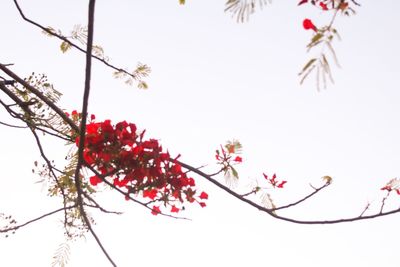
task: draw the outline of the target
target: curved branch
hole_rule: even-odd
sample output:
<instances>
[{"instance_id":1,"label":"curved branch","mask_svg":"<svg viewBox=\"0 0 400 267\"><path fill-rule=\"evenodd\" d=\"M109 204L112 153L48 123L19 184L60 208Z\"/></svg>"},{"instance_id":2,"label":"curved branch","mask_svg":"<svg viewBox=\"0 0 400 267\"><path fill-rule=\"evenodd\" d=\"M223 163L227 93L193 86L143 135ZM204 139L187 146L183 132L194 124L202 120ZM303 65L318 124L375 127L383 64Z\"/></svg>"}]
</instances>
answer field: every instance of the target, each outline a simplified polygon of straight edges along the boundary
<instances>
[{"instance_id":1,"label":"curved branch","mask_svg":"<svg viewBox=\"0 0 400 267\"><path fill-rule=\"evenodd\" d=\"M106 184L126 197L130 200L137 204L138 204L150 210L153 210L147 205L151 203L144 203L138 200L133 198L128 194L116 186L109 182L106 178L109 174L102 174L98 172L95 168L85 163L85 166L89 169ZM174 216L166 213L160 212L159 215L161 215L172 218L177 219L190 220L189 218L183 217Z\"/></svg>"},{"instance_id":2,"label":"curved branch","mask_svg":"<svg viewBox=\"0 0 400 267\"><path fill-rule=\"evenodd\" d=\"M314 188L314 191L303 198L295 202L282 206L275 208L271 209L275 211L287 208L292 207L299 204L304 201L310 198L316 194L323 189L330 185L330 183L325 183L324 185L318 188Z\"/></svg>"},{"instance_id":3,"label":"curved branch","mask_svg":"<svg viewBox=\"0 0 400 267\"><path fill-rule=\"evenodd\" d=\"M75 48L79 51L83 53L87 53L87 50L84 49L80 47L72 42L67 38L52 31L38 23L26 17L17 1L18 0L14 0L14 2L18 11L23 19L24 20L33 25L39 28L48 34L52 36L54 36L63 41L67 43L71 46ZM90 52L90 56L95 59L99 61L108 67L118 72L121 72L131 77L136 80L137 78L136 76L132 74L121 68L119 68L109 63L105 60L97 56L92 54L91 49Z\"/></svg>"},{"instance_id":4,"label":"curved branch","mask_svg":"<svg viewBox=\"0 0 400 267\"><path fill-rule=\"evenodd\" d=\"M33 86L17 75L8 68L7 69L6 65L0 63L0 70L1 70L9 76L11 77L23 86L29 91L34 94L41 100L45 103L65 121L72 129L78 133L80 132L79 127L66 115L64 111L63 111L49 99L37 89ZM1 87L3 91L3 89L0 84L0 89Z\"/></svg>"},{"instance_id":5,"label":"curved branch","mask_svg":"<svg viewBox=\"0 0 400 267\"><path fill-rule=\"evenodd\" d=\"M184 163L177 160L173 160L179 164L183 167L195 173L204 178L226 192L243 202L244 202L257 209L264 212L277 219L293 223L302 224L333 224L349 222L357 221L376 218L398 213L400 212L400 208L391 210L386 212L381 211L378 213L370 215L365 215L361 214L360 216L345 218L341 219L327 220L300 220L282 216L276 214L274 209L269 209L262 206L246 198L239 194L222 184L218 182L211 177L205 173L189 165ZM301 201L303 201L309 197L307 197Z\"/></svg>"}]
</instances>

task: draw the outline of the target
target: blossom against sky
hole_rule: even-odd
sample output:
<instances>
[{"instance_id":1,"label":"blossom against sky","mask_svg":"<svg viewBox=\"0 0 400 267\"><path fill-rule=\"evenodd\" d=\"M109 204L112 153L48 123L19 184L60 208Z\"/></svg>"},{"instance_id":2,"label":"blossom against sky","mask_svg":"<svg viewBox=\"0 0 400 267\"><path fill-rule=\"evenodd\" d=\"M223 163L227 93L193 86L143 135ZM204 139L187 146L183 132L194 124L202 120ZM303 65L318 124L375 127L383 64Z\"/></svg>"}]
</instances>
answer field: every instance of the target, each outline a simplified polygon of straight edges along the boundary
<instances>
[{"instance_id":1,"label":"blossom against sky","mask_svg":"<svg viewBox=\"0 0 400 267\"><path fill-rule=\"evenodd\" d=\"M355 16L338 18L336 26L343 40L334 44L342 68L333 68L335 84L318 93L312 76L300 87L297 74L310 55L304 49L313 31L305 31L302 24L305 17L317 25L327 22L321 11L300 7L294 2L274 2L252 16L249 22L240 25L223 12L224 3L210 0L188 1L184 7L175 1L120 1L114 2L99 1L96 13L95 40L115 64L133 68L138 61L148 65L153 69L148 79L149 89L144 92L112 78L110 70L99 64L94 64L93 85L89 108L99 119L124 120L133 122L151 137L156 138L172 153L182 154L182 160L196 166L215 163L215 149L227 140L239 139L243 145L243 162L238 169L240 178L249 181L276 173L279 179L287 181L284 189L277 190L273 197L279 203L286 203L310 191L309 183L318 184L325 175L333 176L333 183L327 191L300 207L286 212L294 217L306 219L336 218L360 214L367 203L378 206L384 193L380 190L389 180L399 175L400 148L398 118L400 43L397 12L400 7L396 1L364 2ZM210 184L198 178L195 183L208 193L207 207L188 209L185 214L193 221L175 220L152 215L146 210L128 203L116 194L106 191L101 199L105 207L126 211L123 216L106 216L97 213L95 228L119 266L147 265L186 266L224 265L319 266L397 266L397 260L386 255L396 255L398 216L348 224L329 226L300 226L275 220L219 191ZM47 37L19 17L11 0L0 3L2 32L0 62L14 63L13 70L28 76L32 71L46 73L63 94L62 107L68 110L80 108L83 85L84 57L76 51L61 54L58 41ZM22 222L58 207L59 200L49 198L31 171L34 161L40 158L30 133L2 127L1 152L4 185L0 190L1 209L12 214ZM57 247L63 240L60 218L54 217L20 230L9 239L0 239L2 262L5 266L48 266ZM28 16L41 23L68 32L77 24L86 24L86 6L84 1L26 1L19 1ZM72 244L71 266L109 265L89 235L87 239ZM49 152L61 163L68 148L50 142ZM398 206L399 200L391 199L391 205ZM7 120L5 113L1 113L0 120Z\"/></svg>"}]
</instances>

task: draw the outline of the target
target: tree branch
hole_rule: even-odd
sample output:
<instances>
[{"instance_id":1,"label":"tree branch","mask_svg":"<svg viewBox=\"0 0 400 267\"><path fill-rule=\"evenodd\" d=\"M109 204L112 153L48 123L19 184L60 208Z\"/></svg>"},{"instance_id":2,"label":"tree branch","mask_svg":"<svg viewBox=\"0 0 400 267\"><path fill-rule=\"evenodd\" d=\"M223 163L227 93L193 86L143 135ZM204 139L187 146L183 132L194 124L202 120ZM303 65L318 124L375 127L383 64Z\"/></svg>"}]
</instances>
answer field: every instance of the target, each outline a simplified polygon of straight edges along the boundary
<instances>
[{"instance_id":1,"label":"tree branch","mask_svg":"<svg viewBox=\"0 0 400 267\"><path fill-rule=\"evenodd\" d=\"M67 38L52 31L38 23L26 17L21 8L17 0L13 0L22 18L29 23L39 28L50 35L54 36L67 43L78 50L83 53L87 53L87 50L84 49L80 47L72 42ZM134 75L121 68L119 68L109 63L105 60L97 56L92 54L92 50L90 50L89 55L97 60L101 62L108 67L118 72L121 72L131 77L136 80L138 78Z\"/></svg>"},{"instance_id":2,"label":"tree branch","mask_svg":"<svg viewBox=\"0 0 400 267\"><path fill-rule=\"evenodd\" d=\"M375 214L369 215L364 215L340 219L328 220L300 220L282 216L276 214L274 209L269 209L262 206L246 198L239 194L222 184L218 182L211 177L205 173L189 165L174 159L174 162L178 163L184 168L188 169L204 178L213 184L229 194L243 202L244 202L257 209L264 212L277 219L293 223L300 224L333 224L349 222L357 221L381 217L400 212L400 208L391 210L386 212L380 212ZM304 201L305 199L301 200Z\"/></svg>"},{"instance_id":3,"label":"tree branch","mask_svg":"<svg viewBox=\"0 0 400 267\"><path fill-rule=\"evenodd\" d=\"M41 100L45 103L65 121L72 129L78 133L80 132L79 127L66 115L64 111L63 111L55 104L37 89L33 86L17 75L8 68L7 69L6 65L0 63L0 70L1 70L5 73L11 77L23 86L29 91L35 95ZM0 88L2 88L1 86L0 84Z\"/></svg>"},{"instance_id":4,"label":"tree branch","mask_svg":"<svg viewBox=\"0 0 400 267\"><path fill-rule=\"evenodd\" d=\"M49 216L64 210L71 209L76 207L76 205L72 205L74 206L69 206L61 208L58 209L51 212L45 214L34 219L28 221L24 223L13 227L2 229L0 229L0 233L6 233L4 232L14 231L20 228L32 223Z\"/></svg>"},{"instance_id":5,"label":"tree branch","mask_svg":"<svg viewBox=\"0 0 400 267\"><path fill-rule=\"evenodd\" d=\"M82 108L82 115L80 127L80 140L78 150L78 161L75 172L74 179L75 184L77 191L77 201L80 213L86 225L102 251L112 265L116 267L116 265L104 247L99 238L93 229L84 209L80 176L80 171L84 161L83 156L83 152L85 141L86 125L88 105L89 96L90 92L91 70L91 65L93 41L94 26L94 22L95 0L89 0L88 21L88 35L87 40L86 59L86 63L85 80L83 101Z\"/></svg>"}]
</instances>

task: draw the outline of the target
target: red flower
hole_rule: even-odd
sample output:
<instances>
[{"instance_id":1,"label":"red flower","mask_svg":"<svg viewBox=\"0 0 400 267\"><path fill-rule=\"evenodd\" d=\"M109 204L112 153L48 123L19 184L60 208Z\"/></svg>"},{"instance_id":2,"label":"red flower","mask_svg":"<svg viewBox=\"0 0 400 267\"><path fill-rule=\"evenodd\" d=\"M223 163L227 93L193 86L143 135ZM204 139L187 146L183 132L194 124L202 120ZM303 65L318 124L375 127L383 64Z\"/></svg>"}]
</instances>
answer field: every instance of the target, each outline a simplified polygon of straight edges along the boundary
<instances>
[{"instance_id":1,"label":"red flower","mask_svg":"<svg viewBox=\"0 0 400 267\"><path fill-rule=\"evenodd\" d=\"M157 195L158 191L156 189L152 189L150 190L144 190L143 193L143 197L147 197L153 200L154 200L154 199Z\"/></svg>"},{"instance_id":2,"label":"red flower","mask_svg":"<svg viewBox=\"0 0 400 267\"><path fill-rule=\"evenodd\" d=\"M90 184L94 186L95 186L103 181L102 180L102 179L97 176L93 176L89 178Z\"/></svg>"},{"instance_id":3,"label":"red flower","mask_svg":"<svg viewBox=\"0 0 400 267\"><path fill-rule=\"evenodd\" d=\"M308 0L303 0L299 2L298 5L300 5L304 4L308 2Z\"/></svg>"},{"instance_id":4,"label":"red flower","mask_svg":"<svg viewBox=\"0 0 400 267\"><path fill-rule=\"evenodd\" d=\"M206 207L206 203L202 202L199 202L199 203L202 208Z\"/></svg>"},{"instance_id":5,"label":"red flower","mask_svg":"<svg viewBox=\"0 0 400 267\"><path fill-rule=\"evenodd\" d=\"M161 211L159 207L160 206L153 206L151 213L151 214L155 215L159 215L157 214L161 213Z\"/></svg>"},{"instance_id":6,"label":"red flower","mask_svg":"<svg viewBox=\"0 0 400 267\"><path fill-rule=\"evenodd\" d=\"M174 204L171 208L171 212L173 212L178 213L179 211L179 210Z\"/></svg>"},{"instance_id":7,"label":"red flower","mask_svg":"<svg viewBox=\"0 0 400 267\"><path fill-rule=\"evenodd\" d=\"M383 187L379 190L385 190L390 191L393 189L389 186L387 185Z\"/></svg>"},{"instance_id":8,"label":"red flower","mask_svg":"<svg viewBox=\"0 0 400 267\"><path fill-rule=\"evenodd\" d=\"M92 121L95 120L95 115L93 114L91 114L90 118Z\"/></svg>"},{"instance_id":9,"label":"red flower","mask_svg":"<svg viewBox=\"0 0 400 267\"><path fill-rule=\"evenodd\" d=\"M288 181L284 181L284 180L279 182L276 178L277 178L276 174L273 174L272 178L268 178L268 176L267 175L263 173L264 178L275 188L275 187L279 188L283 188L284 184L288 183L286 182Z\"/></svg>"},{"instance_id":10,"label":"red flower","mask_svg":"<svg viewBox=\"0 0 400 267\"><path fill-rule=\"evenodd\" d=\"M304 19L303 24L304 29L307 30L311 29L315 31L317 31L317 28L316 27L310 19Z\"/></svg>"},{"instance_id":11,"label":"red flower","mask_svg":"<svg viewBox=\"0 0 400 267\"><path fill-rule=\"evenodd\" d=\"M208 199L208 194L204 192L202 192L199 197L201 199Z\"/></svg>"},{"instance_id":12,"label":"red flower","mask_svg":"<svg viewBox=\"0 0 400 267\"><path fill-rule=\"evenodd\" d=\"M276 186L279 188L283 188L284 184L288 182L287 181L283 181L281 182Z\"/></svg>"},{"instance_id":13,"label":"red flower","mask_svg":"<svg viewBox=\"0 0 400 267\"><path fill-rule=\"evenodd\" d=\"M326 10L324 11L328 10L327 5L325 3L321 2L320 3L320 8L321 6L322 10Z\"/></svg>"},{"instance_id":14,"label":"red flower","mask_svg":"<svg viewBox=\"0 0 400 267\"><path fill-rule=\"evenodd\" d=\"M242 158L240 156L236 156L234 160L235 162L240 163L242 162Z\"/></svg>"}]
</instances>

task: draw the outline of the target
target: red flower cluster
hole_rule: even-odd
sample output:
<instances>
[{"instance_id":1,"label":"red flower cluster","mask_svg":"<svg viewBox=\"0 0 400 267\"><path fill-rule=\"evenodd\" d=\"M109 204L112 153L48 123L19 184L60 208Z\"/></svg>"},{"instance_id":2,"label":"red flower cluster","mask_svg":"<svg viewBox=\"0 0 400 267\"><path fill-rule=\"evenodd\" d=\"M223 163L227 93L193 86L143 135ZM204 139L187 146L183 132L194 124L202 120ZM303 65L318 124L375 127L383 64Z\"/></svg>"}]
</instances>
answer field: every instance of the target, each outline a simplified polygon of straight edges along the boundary
<instances>
[{"instance_id":1,"label":"red flower cluster","mask_svg":"<svg viewBox=\"0 0 400 267\"><path fill-rule=\"evenodd\" d=\"M182 209L182 205L185 201L190 203L198 202L201 207L207 206L202 200L208 198L208 195L204 192L197 196L195 188L195 182L193 178L189 177L182 170L181 166L172 160L168 152L163 152L161 146L157 140L154 139L144 140L144 130L139 135L135 124L124 121L118 123L114 126L109 119L102 122L94 122L95 118L92 114L91 119L87 125L84 149L84 159L87 165L93 167L105 177L110 177L114 186L126 189L126 198L129 199L131 194L136 195L141 195L155 203L162 203L165 207L169 206L171 208L170 212L178 212ZM105 180L95 175L89 178L90 185L96 186ZM152 214L156 215L161 213L160 206L153 206L152 210ZM81 117L74 111L71 116L75 120ZM75 140L77 147L79 143L79 135Z\"/></svg>"},{"instance_id":2,"label":"red flower cluster","mask_svg":"<svg viewBox=\"0 0 400 267\"><path fill-rule=\"evenodd\" d=\"M268 176L267 175L263 173L264 178L275 188L275 187L278 188L283 188L284 184L288 183L284 180L280 181L276 180L276 174L273 174L272 178L268 178Z\"/></svg>"},{"instance_id":3,"label":"red flower cluster","mask_svg":"<svg viewBox=\"0 0 400 267\"><path fill-rule=\"evenodd\" d=\"M397 194L400 195L400 179L396 178L392 179L385 185L385 186L381 188L381 190L385 190L389 192L393 191L392 190L396 191Z\"/></svg>"},{"instance_id":4,"label":"red flower cluster","mask_svg":"<svg viewBox=\"0 0 400 267\"><path fill-rule=\"evenodd\" d=\"M225 146L226 150L221 146L221 150L216 150L216 154L215 155L216 160L220 162L228 162L232 159L234 163L242 163L243 161L242 157L241 157L237 155L235 156L234 154L238 153L237 148L236 150L235 145L232 144L228 144Z\"/></svg>"}]
</instances>

